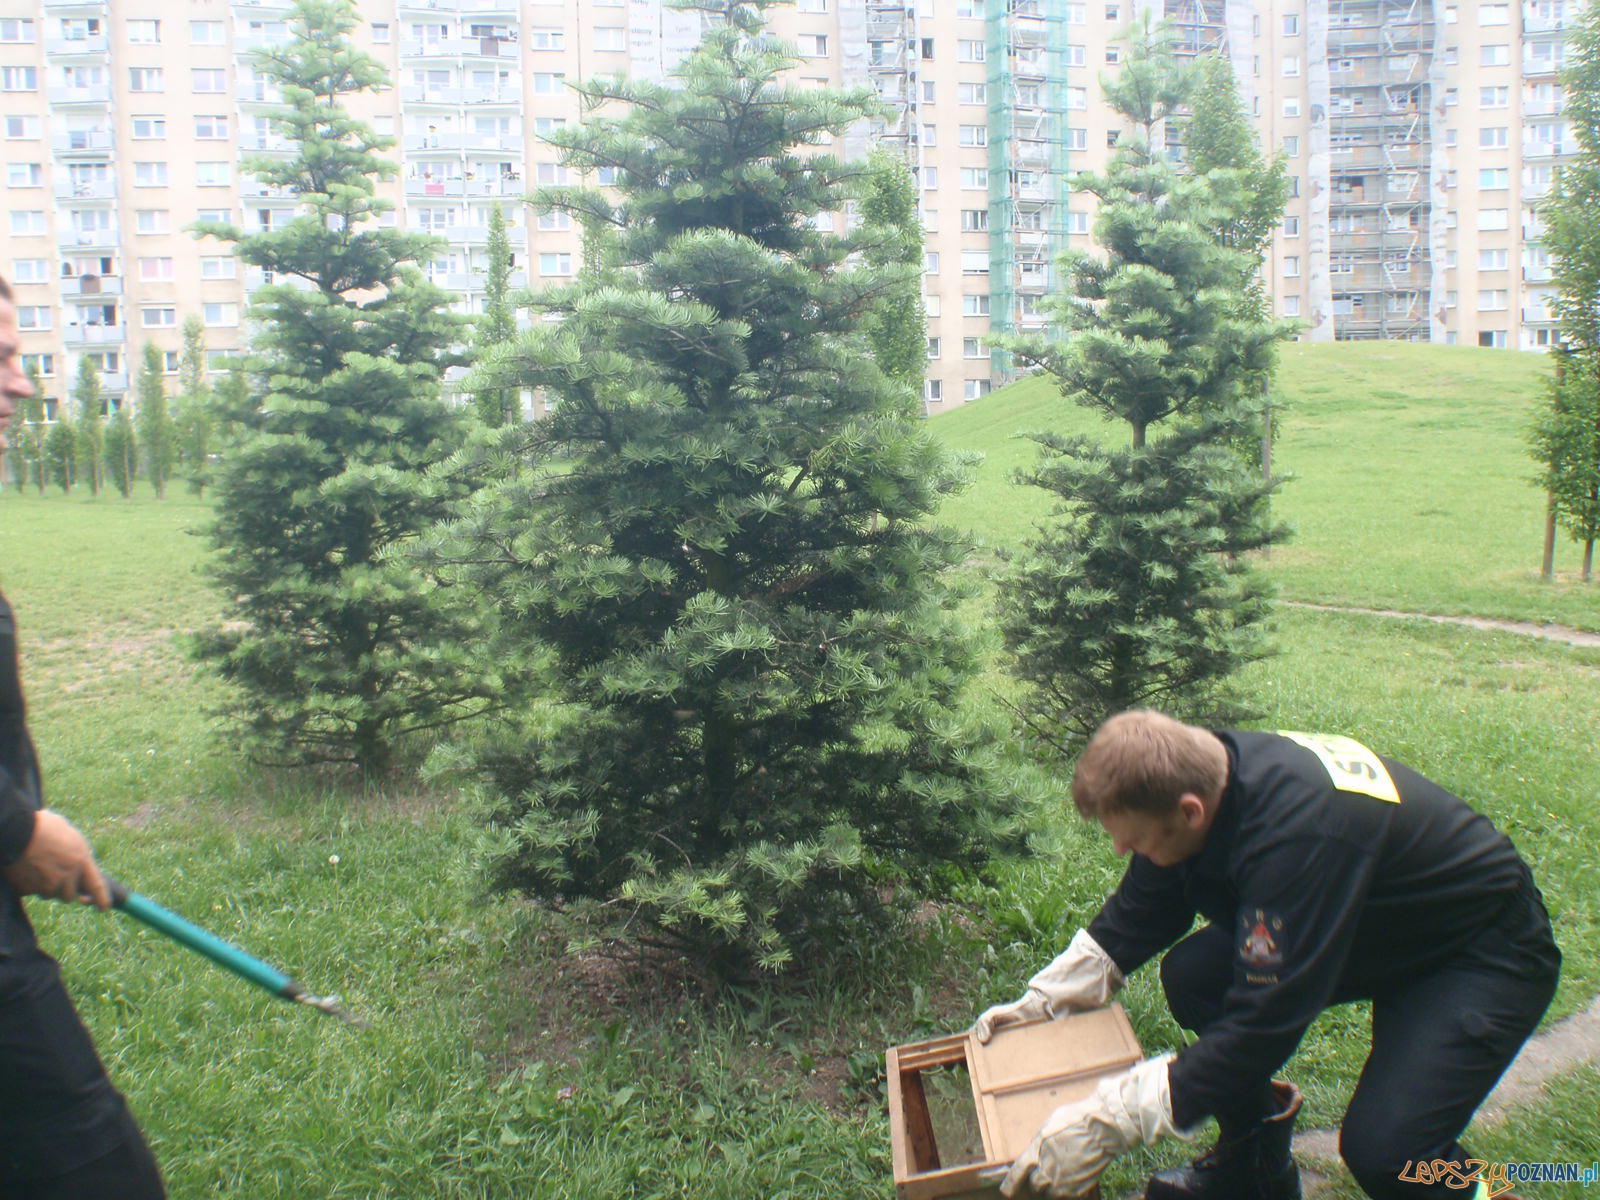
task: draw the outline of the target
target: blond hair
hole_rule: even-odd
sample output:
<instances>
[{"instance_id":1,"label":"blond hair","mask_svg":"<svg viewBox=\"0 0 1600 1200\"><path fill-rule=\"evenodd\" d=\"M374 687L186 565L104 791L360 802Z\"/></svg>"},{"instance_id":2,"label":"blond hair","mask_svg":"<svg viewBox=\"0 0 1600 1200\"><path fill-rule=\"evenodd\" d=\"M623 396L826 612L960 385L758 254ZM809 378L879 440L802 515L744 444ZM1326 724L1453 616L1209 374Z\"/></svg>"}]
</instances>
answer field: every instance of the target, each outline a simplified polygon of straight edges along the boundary
<instances>
[{"instance_id":1,"label":"blond hair","mask_svg":"<svg viewBox=\"0 0 1600 1200\"><path fill-rule=\"evenodd\" d=\"M1174 811L1181 797L1189 792L1206 799L1219 798L1225 785L1228 767L1227 753L1221 742L1210 732L1152 710L1134 710L1115 715L1104 722L1090 740L1079 759L1072 780L1072 797L1081 815L1091 820L1107 813L1128 812L1160 816Z\"/></svg>"}]
</instances>

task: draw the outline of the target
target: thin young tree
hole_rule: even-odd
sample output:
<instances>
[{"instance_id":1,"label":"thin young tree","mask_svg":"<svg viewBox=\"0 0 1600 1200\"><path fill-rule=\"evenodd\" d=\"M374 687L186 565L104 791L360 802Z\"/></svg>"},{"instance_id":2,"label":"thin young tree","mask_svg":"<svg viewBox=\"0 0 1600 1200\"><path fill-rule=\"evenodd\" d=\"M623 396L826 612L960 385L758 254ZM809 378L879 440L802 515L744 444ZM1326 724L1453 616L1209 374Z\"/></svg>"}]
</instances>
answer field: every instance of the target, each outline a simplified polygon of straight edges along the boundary
<instances>
[{"instance_id":1,"label":"thin young tree","mask_svg":"<svg viewBox=\"0 0 1600 1200\"><path fill-rule=\"evenodd\" d=\"M35 485L40 495L45 493L48 473L44 446L47 427L45 423L46 407L45 383L35 359L28 359L26 369L31 385L31 394L24 400L22 408L23 421L21 429L14 433L12 455L15 461L16 478L19 492L30 483Z\"/></svg>"},{"instance_id":2,"label":"thin young tree","mask_svg":"<svg viewBox=\"0 0 1600 1200\"><path fill-rule=\"evenodd\" d=\"M64 493L70 495L76 472L77 458L77 439L73 421L69 417L65 406L59 406L56 420L44 435L42 449L45 472L51 482L61 487Z\"/></svg>"},{"instance_id":3,"label":"thin young tree","mask_svg":"<svg viewBox=\"0 0 1600 1200\"><path fill-rule=\"evenodd\" d=\"M516 335L516 322L510 294L510 279L514 264L504 211L497 203L490 210L485 248L486 267L484 312L476 323L473 342L476 359L487 358L494 347L508 344ZM487 387L475 393L474 402L481 420L489 427L498 428L511 419L516 393L503 387Z\"/></svg>"},{"instance_id":4,"label":"thin young tree","mask_svg":"<svg viewBox=\"0 0 1600 1200\"><path fill-rule=\"evenodd\" d=\"M1531 438L1532 451L1548 494L1551 519L1547 535L1545 576L1552 576L1554 529L1561 524L1584 546L1582 578L1592 579L1593 545L1600 532L1600 223L1595 220L1594 200L1600 189L1600 5L1589 3L1568 38L1562 82L1563 115L1577 142L1576 156L1559 166L1552 189L1540 211L1547 227L1543 241L1551 256L1556 290L1553 306L1559 325L1560 343L1546 408L1536 418Z\"/></svg>"},{"instance_id":5,"label":"thin young tree","mask_svg":"<svg viewBox=\"0 0 1600 1200\"><path fill-rule=\"evenodd\" d=\"M1258 318L1245 302L1251 255L1220 235L1247 211L1250 200L1238 169L1179 172L1166 155L1166 124L1191 97L1192 75L1171 53L1168 29L1147 19L1132 29L1124 68L1104 83L1108 101L1130 126L1104 174L1079 176L1075 186L1098 197L1097 252L1072 251L1061 260L1068 291L1047 305L1068 338L1011 337L1001 344L1051 376L1064 397L1120 427L1125 440L1046 433L1032 434L1045 453L1021 478L1058 496L1057 514L1015 560L1001 587L1002 622L1017 672L1034 693L1019 711L1043 740L1070 754L1111 712L1150 705L1193 719L1220 720L1239 715L1227 681L1236 668L1266 652L1259 632L1269 593L1243 556L1282 535L1265 522L1263 499L1271 488L1229 448L1256 416L1254 383L1269 370L1274 346L1292 327Z\"/></svg>"},{"instance_id":6,"label":"thin young tree","mask_svg":"<svg viewBox=\"0 0 1600 1200\"><path fill-rule=\"evenodd\" d=\"M112 483L124 498L131 498L134 482L137 477L139 458L139 441L131 405L127 396L123 396L117 404L105 428L104 439L105 470Z\"/></svg>"},{"instance_id":7,"label":"thin young tree","mask_svg":"<svg viewBox=\"0 0 1600 1200\"><path fill-rule=\"evenodd\" d=\"M164 354L153 342L147 342L143 349L143 359L136 386L137 406L135 417L140 454L146 478L154 488L159 499L165 499L166 485L177 462L177 446L176 433L167 398L165 378L166 371Z\"/></svg>"},{"instance_id":8,"label":"thin young tree","mask_svg":"<svg viewBox=\"0 0 1600 1200\"><path fill-rule=\"evenodd\" d=\"M215 435L216 418L213 408L203 324L198 317L189 316L183 324L183 345L179 362L179 390L174 418L174 435L178 467L193 493L202 498L211 477L211 457Z\"/></svg>"},{"instance_id":9,"label":"thin young tree","mask_svg":"<svg viewBox=\"0 0 1600 1200\"><path fill-rule=\"evenodd\" d=\"M88 355L79 357L71 398L76 414L76 423L73 429L74 476L87 483L93 495L98 496L103 487L106 470L106 427L104 415L106 402L103 394L99 367Z\"/></svg>"},{"instance_id":10,"label":"thin young tree","mask_svg":"<svg viewBox=\"0 0 1600 1200\"><path fill-rule=\"evenodd\" d=\"M553 137L577 175L613 168L616 190L552 189L535 195L544 208L575 213L593 233L588 269L570 286L542 294L535 309L561 318L537 323L493 363L493 381L544 389L560 403L499 448L519 462L441 538L432 555L493 596L502 616L503 658L545 659L538 716L481 753L496 886L531 893L610 945L672 947L714 977L769 967L858 931L889 902L935 893L1017 840L1021 797L996 767L993 736L964 717L958 695L977 665L971 638L953 615L949 572L964 559L964 543L930 520L939 501L964 483L964 472L908 411L905 385L887 378L862 330L879 306L902 298L916 268L863 261L869 234L824 232L817 220L860 194L872 170L815 148L878 109L870 91L810 90L785 80L796 59L763 31L770 0L705 0L712 27L667 83L603 78L577 89L592 118Z\"/></svg>"},{"instance_id":11,"label":"thin young tree","mask_svg":"<svg viewBox=\"0 0 1600 1200\"><path fill-rule=\"evenodd\" d=\"M894 264L916 267L923 261L923 235L918 209L916 182L904 158L880 149L868 157L871 170L858 208L869 239L865 260L875 268ZM919 273L905 277L900 297L876 307L866 326L879 366L889 377L914 389L910 404L919 400L927 367L927 328Z\"/></svg>"},{"instance_id":12,"label":"thin young tree","mask_svg":"<svg viewBox=\"0 0 1600 1200\"><path fill-rule=\"evenodd\" d=\"M382 64L350 43L359 15L349 0L298 0L287 15L292 40L256 55L256 69L279 86L285 103L271 118L296 151L286 159L248 158L244 166L265 183L298 195L299 214L279 228L249 234L228 224L196 227L233 245L240 260L271 271L278 281L254 293L251 371L255 403L227 405L235 425L215 479L212 574L225 598L226 623L199 638L196 651L236 689L227 708L251 754L265 762L352 762L371 778L390 770L402 738L427 733L484 710L498 687L496 666L469 654L476 619L395 552L442 517L467 484L432 469L459 446L464 425L440 397L440 378L465 330L446 293L423 278L417 264L433 257L438 241L379 224L392 205L376 196L376 183L396 172L384 153L394 142L348 114L343 99L387 84Z\"/></svg>"}]
</instances>

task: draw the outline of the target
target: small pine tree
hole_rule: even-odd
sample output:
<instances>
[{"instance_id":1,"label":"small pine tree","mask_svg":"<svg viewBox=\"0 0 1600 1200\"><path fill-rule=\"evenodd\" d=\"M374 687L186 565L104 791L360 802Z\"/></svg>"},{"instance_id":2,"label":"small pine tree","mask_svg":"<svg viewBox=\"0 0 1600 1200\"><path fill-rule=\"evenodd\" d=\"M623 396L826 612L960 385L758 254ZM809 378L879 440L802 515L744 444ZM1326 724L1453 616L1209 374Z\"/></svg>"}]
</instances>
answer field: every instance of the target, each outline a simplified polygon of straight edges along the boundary
<instances>
[{"instance_id":1,"label":"small pine tree","mask_svg":"<svg viewBox=\"0 0 1600 1200\"><path fill-rule=\"evenodd\" d=\"M475 327L474 342L475 358L481 361L488 357L493 348L511 343L516 333L516 321L510 298L510 281L513 259L503 208L497 203L491 208L488 221L486 244L485 308ZM503 387L485 387L476 392L474 402L481 420L490 428L499 428L511 418L516 393Z\"/></svg>"},{"instance_id":2,"label":"small pine tree","mask_svg":"<svg viewBox=\"0 0 1600 1200\"><path fill-rule=\"evenodd\" d=\"M26 366L32 392L23 402L22 411L23 421L20 429L15 430L11 437L17 487L21 492L31 481L41 495L45 494L48 472L45 451L45 440L47 427L44 423L46 410L44 381L35 362L31 359Z\"/></svg>"},{"instance_id":3,"label":"small pine tree","mask_svg":"<svg viewBox=\"0 0 1600 1200\"><path fill-rule=\"evenodd\" d=\"M62 406L58 411L58 419L49 428L43 439L43 460L46 474L51 482L61 487L65 494L70 494L76 472L77 446L74 425Z\"/></svg>"},{"instance_id":4,"label":"small pine tree","mask_svg":"<svg viewBox=\"0 0 1600 1200\"><path fill-rule=\"evenodd\" d=\"M124 397L116 407L104 434L104 451L107 472L114 486L125 499L131 497L139 460L138 437L128 399Z\"/></svg>"},{"instance_id":5,"label":"small pine tree","mask_svg":"<svg viewBox=\"0 0 1600 1200\"><path fill-rule=\"evenodd\" d=\"M464 330L447 293L425 280L416 264L434 256L436 240L378 224L392 205L376 196L376 181L395 174L382 152L394 144L346 112L342 98L387 85L382 65L350 43L359 15L349 0L297 0L288 15L293 40L257 57L257 69L279 85L286 102L272 120L297 149L292 157L247 159L244 166L262 181L298 195L301 212L281 228L249 234L230 225L204 224L199 230L235 244L237 257L286 279L254 293L253 403L226 396L221 405L232 425L216 477L211 573L227 598L227 623L200 637L195 648L235 689L228 708L252 754L265 762L351 762L371 777L390 769L399 740L482 712L498 693L498 668L469 652L479 633L475 615L456 604L462 593L438 590L396 551L443 516L471 482L433 469L460 445L464 426L440 397L440 379Z\"/></svg>"},{"instance_id":6,"label":"small pine tree","mask_svg":"<svg viewBox=\"0 0 1600 1200\"><path fill-rule=\"evenodd\" d=\"M179 380L180 392L173 420L178 469L194 493L202 498L211 477L211 462L216 422L207 370L204 326L198 318L191 316L183 324L183 347L180 357Z\"/></svg>"},{"instance_id":7,"label":"small pine tree","mask_svg":"<svg viewBox=\"0 0 1600 1200\"><path fill-rule=\"evenodd\" d=\"M73 444L74 448L74 475L87 483L93 495L98 496L103 487L106 468L105 425L104 415L106 404L102 391L99 369L87 355L78 360L77 373L71 395L76 414Z\"/></svg>"},{"instance_id":8,"label":"small pine tree","mask_svg":"<svg viewBox=\"0 0 1600 1200\"><path fill-rule=\"evenodd\" d=\"M146 342L143 351L143 364L137 380L137 403L136 428L145 477L154 488L159 499L165 499L167 482L177 461L176 432L169 408L165 385L165 366L163 352L153 343Z\"/></svg>"},{"instance_id":9,"label":"small pine tree","mask_svg":"<svg viewBox=\"0 0 1600 1200\"><path fill-rule=\"evenodd\" d=\"M762 33L769 0L704 0L718 20L669 83L598 79L579 90L595 118L552 137L576 173L615 166L615 191L548 189L537 202L579 215L590 232L588 270L535 305L565 319L537 322L498 363L497 381L544 389L560 401L550 415L500 442L515 463L433 550L496 599L507 660L538 662L549 706L480 759L492 810L492 880L572 914L591 937L688 951L712 977L780 963L861 930L893 890L901 900L937 893L1017 839L1021 797L997 766L994 734L968 721L958 698L977 661L947 577L967 548L930 515L966 475L908 411L906 386L886 378L863 331L864 318L915 280L914 266L863 261L871 234L823 232L816 220L858 194L871 170L814 150L878 108L871 91L819 91L783 82L796 60Z\"/></svg>"},{"instance_id":10,"label":"small pine tree","mask_svg":"<svg viewBox=\"0 0 1600 1200\"><path fill-rule=\"evenodd\" d=\"M1558 521L1582 547L1581 580L1586 583L1593 581L1594 544L1600 539L1600 357L1559 349L1552 351L1558 369L1549 383L1549 403L1538 415L1530 433L1534 456L1543 469L1538 479L1552 499Z\"/></svg>"},{"instance_id":11,"label":"small pine tree","mask_svg":"<svg viewBox=\"0 0 1600 1200\"><path fill-rule=\"evenodd\" d=\"M1069 252L1062 260L1071 291L1048 306L1070 335L1064 344L1020 336L1002 343L1053 376L1064 397L1124 426L1128 445L1104 445L1097 438L1034 434L1046 455L1023 479L1060 497L1056 521L1016 560L1002 587L1002 622L1018 673L1036 693L1026 717L1042 738L1069 753L1112 712L1150 704L1198 721L1239 716L1227 687L1229 674L1265 652L1258 632L1269 594L1241 557L1282 535L1264 522L1264 496L1271 490L1228 448L1254 416L1251 382L1269 371L1273 347L1292 327L1258 319L1244 302L1251 258L1220 236L1249 207L1239 170L1179 173L1165 155L1165 123L1190 96L1191 76L1171 53L1167 29L1148 20L1134 28L1122 74L1106 83L1107 101L1133 125L1103 175L1081 175L1076 184L1101 200L1095 231L1103 253Z\"/></svg>"},{"instance_id":12,"label":"small pine tree","mask_svg":"<svg viewBox=\"0 0 1600 1200\"><path fill-rule=\"evenodd\" d=\"M861 217L871 240L866 251L867 262L876 268L892 264L919 267L923 260L923 236L918 210L916 182L904 159L891 153L879 150L868 158L872 168L860 206ZM920 274L908 276L902 271L885 276L898 282L899 287L885 293L868 318L867 329L878 364L887 376L914 389L909 402L914 405L920 397L928 359L926 317L921 297Z\"/></svg>"}]
</instances>

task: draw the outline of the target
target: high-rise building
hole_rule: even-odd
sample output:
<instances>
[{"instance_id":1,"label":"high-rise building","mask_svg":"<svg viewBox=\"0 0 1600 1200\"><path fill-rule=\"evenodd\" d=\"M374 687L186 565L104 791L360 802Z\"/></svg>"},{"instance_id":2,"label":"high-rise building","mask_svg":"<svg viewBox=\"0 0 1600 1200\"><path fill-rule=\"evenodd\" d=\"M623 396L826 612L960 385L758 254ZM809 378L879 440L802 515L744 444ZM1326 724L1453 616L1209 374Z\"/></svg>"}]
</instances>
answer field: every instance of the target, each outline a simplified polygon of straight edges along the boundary
<instances>
[{"instance_id":1,"label":"high-rise building","mask_svg":"<svg viewBox=\"0 0 1600 1200\"><path fill-rule=\"evenodd\" d=\"M1063 247L1089 245L1093 199L1070 186L1074 171L1102 167L1121 130L1101 98L1100 75L1118 70L1122 32L1140 11L1171 17L1184 53L1226 53L1265 146L1286 153L1295 189L1263 274L1278 314L1303 320L1308 340L1395 338L1535 350L1551 344L1550 269L1534 207L1573 142L1562 117L1559 68L1577 0L1463 3L1419 0L802 0L774 10L774 30L798 48L795 86L872 86L886 103L885 119L843 138L846 153L880 142L899 149L916 171L922 200L929 363L925 397L929 412L974 399L1014 376L1013 363L985 343L989 332L1044 328L1039 301L1057 285L1054 258ZM286 0L0 0L0 101L8 228L0 268L15 284L26 346L54 397L66 395L80 357L93 358L110 396L122 394L145 341L155 342L175 372L184 318L201 316L217 367L243 344L250 291L268 280L218 241L186 232L195 219L225 219L255 230L289 219L297 204L242 169L246 155L290 152L269 119L277 96L250 56L288 38ZM700 37L702 17L649 0L361 0L356 41L388 67L393 87L351 100L351 110L396 140L397 177L381 187L396 209L387 219L446 240L429 273L480 311L489 210L505 206L520 282L550 283L577 273L580 241L566 216L532 214L519 200L530 187L567 178L544 135L584 116L570 82L615 71L661 80Z\"/></svg>"}]
</instances>

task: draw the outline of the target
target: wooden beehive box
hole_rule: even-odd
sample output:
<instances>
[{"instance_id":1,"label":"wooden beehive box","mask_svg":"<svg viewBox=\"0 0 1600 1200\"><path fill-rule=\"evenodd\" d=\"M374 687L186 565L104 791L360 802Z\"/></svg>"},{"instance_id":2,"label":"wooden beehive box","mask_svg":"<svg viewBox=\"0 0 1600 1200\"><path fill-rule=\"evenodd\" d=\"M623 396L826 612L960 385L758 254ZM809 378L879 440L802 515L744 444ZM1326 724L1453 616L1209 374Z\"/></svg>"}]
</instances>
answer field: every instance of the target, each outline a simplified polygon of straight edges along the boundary
<instances>
[{"instance_id":1,"label":"wooden beehive box","mask_svg":"<svg viewBox=\"0 0 1600 1200\"><path fill-rule=\"evenodd\" d=\"M998 1181L1055 1108L1088 1095L1102 1076L1128 1069L1142 1059L1142 1051L1120 1004L1100 1010L1002 1028L984 1046L969 1033L889 1049L887 1057L892 1163L899 1200L991 1200L999 1197Z\"/></svg>"}]
</instances>

